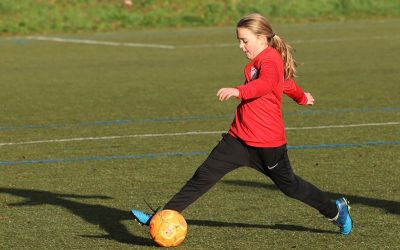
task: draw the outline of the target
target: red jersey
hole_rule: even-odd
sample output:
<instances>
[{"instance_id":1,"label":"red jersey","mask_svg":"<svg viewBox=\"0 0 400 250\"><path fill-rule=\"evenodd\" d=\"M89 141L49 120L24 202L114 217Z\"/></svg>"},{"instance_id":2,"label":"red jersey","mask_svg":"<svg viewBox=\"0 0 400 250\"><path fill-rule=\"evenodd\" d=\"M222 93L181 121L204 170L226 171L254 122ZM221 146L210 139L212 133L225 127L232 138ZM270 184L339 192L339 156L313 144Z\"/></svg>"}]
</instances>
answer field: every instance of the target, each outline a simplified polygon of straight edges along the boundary
<instances>
[{"instance_id":1,"label":"red jersey","mask_svg":"<svg viewBox=\"0 0 400 250\"><path fill-rule=\"evenodd\" d=\"M278 147L286 144L286 138L282 113L282 93L285 93L299 104L304 105L307 103L307 98L301 88L291 79L284 81L284 63L278 51L271 47L267 47L244 67L245 80L244 84L236 87L239 91L239 97L241 101L237 108L236 113L229 132L231 135L240 139L249 146L260 147Z\"/></svg>"}]
</instances>

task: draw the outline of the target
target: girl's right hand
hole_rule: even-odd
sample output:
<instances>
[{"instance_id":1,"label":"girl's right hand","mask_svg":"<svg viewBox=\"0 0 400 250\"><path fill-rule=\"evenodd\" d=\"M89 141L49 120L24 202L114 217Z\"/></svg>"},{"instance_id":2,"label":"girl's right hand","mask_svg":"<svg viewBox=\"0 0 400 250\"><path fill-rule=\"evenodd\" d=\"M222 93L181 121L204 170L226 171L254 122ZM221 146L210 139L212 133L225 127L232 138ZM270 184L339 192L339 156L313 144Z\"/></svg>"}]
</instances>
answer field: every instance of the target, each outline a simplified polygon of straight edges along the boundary
<instances>
[{"instance_id":1,"label":"girl's right hand","mask_svg":"<svg viewBox=\"0 0 400 250\"><path fill-rule=\"evenodd\" d=\"M224 101L227 100L231 97L239 97L239 90L235 88L221 88L217 93L217 95L220 101Z\"/></svg>"}]
</instances>

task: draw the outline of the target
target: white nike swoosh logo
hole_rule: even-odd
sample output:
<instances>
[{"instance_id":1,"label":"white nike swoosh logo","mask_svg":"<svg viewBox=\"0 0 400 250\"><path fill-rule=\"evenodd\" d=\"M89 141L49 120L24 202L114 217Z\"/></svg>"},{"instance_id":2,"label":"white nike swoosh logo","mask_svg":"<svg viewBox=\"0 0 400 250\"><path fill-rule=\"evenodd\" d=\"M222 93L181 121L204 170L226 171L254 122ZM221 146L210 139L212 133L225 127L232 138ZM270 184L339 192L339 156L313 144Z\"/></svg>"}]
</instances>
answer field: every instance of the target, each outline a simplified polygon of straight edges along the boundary
<instances>
[{"instance_id":1,"label":"white nike swoosh logo","mask_svg":"<svg viewBox=\"0 0 400 250\"><path fill-rule=\"evenodd\" d=\"M268 166L266 167L270 170L271 170L275 168L278 164L279 163L276 164L273 166L272 167Z\"/></svg>"}]
</instances>

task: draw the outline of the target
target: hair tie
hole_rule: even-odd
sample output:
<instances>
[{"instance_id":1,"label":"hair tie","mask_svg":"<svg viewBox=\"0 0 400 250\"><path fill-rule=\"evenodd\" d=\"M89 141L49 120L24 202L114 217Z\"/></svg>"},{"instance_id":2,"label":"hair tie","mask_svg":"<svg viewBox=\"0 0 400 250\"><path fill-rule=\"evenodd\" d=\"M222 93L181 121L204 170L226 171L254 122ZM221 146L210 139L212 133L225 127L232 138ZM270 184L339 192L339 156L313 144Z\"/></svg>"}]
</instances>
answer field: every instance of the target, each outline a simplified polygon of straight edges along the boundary
<instances>
[{"instance_id":1,"label":"hair tie","mask_svg":"<svg viewBox=\"0 0 400 250\"><path fill-rule=\"evenodd\" d=\"M271 39L269 40L273 39L276 34L274 33L272 33L269 37L268 35L268 39Z\"/></svg>"}]
</instances>

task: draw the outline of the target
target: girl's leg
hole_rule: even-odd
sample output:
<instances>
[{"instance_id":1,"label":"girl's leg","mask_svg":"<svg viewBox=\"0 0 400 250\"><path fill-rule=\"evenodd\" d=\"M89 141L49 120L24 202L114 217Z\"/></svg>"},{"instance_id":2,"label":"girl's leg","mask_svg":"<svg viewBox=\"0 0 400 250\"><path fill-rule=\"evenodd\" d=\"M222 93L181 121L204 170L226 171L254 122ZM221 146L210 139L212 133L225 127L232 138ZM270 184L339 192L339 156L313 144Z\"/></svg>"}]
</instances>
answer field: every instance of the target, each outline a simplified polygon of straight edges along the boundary
<instances>
[{"instance_id":1,"label":"girl's leg","mask_svg":"<svg viewBox=\"0 0 400 250\"><path fill-rule=\"evenodd\" d=\"M253 167L267 175L285 195L303 202L313 207L326 217L329 218L333 218L339 213L335 202L330 199L328 195L323 192L315 186L299 177L293 172L287 153L286 145L283 146L278 148L262 148L257 150L258 161L252 157ZM252 156L256 153L252 152Z\"/></svg>"},{"instance_id":2,"label":"girl's leg","mask_svg":"<svg viewBox=\"0 0 400 250\"><path fill-rule=\"evenodd\" d=\"M164 209L172 209L181 212L194 202L216 184L223 176L237 168L244 165L248 165L249 161L248 162L249 157L247 148L244 145L229 134L224 134L222 139L216 147L212 151L205 161L196 171L193 176L182 188L164 207Z\"/></svg>"}]
</instances>

